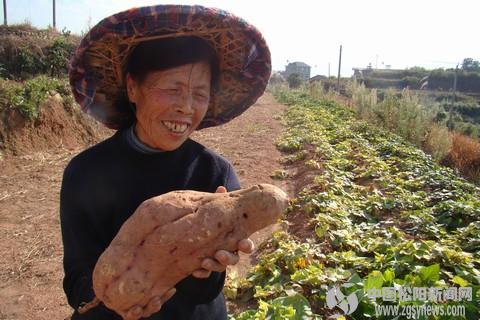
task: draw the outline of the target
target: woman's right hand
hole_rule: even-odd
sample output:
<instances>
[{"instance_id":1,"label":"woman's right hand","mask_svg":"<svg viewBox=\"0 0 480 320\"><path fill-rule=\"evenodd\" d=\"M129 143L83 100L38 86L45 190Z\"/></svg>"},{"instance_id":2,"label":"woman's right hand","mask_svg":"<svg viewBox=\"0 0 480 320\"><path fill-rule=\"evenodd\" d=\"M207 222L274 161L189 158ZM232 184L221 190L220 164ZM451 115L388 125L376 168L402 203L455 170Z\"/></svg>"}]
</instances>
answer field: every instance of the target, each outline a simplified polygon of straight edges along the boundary
<instances>
[{"instance_id":1,"label":"woman's right hand","mask_svg":"<svg viewBox=\"0 0 480 320\"><path fill-rule=\"evenodd\" d=\"M152 297L152 298L149 302L144 308L140 306L136 305L129 309L126 313L121 315L124 320L136 320L142 318L146 318L159 311L164 303L172 297L175 293L176 289L172 288L162 295L161 297L159 296Z\"/></svg>"}]
</instances>

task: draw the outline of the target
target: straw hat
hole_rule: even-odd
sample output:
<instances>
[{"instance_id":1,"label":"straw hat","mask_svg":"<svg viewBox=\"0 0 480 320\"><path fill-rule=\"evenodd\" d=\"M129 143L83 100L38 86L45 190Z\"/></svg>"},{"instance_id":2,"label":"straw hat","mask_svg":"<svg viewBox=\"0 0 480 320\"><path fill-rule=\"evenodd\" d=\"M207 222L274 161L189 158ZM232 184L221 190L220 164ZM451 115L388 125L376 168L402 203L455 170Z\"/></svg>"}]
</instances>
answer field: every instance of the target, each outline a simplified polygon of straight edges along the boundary
<instances>
[{"instance_id":1,"label":"straw hat","mask_svg":"<svg viewBox=\"0 0 480 320\"><path fill-rule=\"evenodd\" d=\"M263 94L271 72L270 52L264 39L257 29L240 18L222 10L198 6L159 5L132 9L115 14L102 20L85 35L70 62L70 82L75 99L83 110L110 128L117 129L130 125L134 121L132 113L121 101L125 99L124 70L128 57L134 47L142 41L172 37L191 36L199 37L207 41L217 53L220 71L218 85L213 89L209 108L205 117L197 129L219 125L229 121L243 112L249 107Z\"/></svg>"}]
</instances>

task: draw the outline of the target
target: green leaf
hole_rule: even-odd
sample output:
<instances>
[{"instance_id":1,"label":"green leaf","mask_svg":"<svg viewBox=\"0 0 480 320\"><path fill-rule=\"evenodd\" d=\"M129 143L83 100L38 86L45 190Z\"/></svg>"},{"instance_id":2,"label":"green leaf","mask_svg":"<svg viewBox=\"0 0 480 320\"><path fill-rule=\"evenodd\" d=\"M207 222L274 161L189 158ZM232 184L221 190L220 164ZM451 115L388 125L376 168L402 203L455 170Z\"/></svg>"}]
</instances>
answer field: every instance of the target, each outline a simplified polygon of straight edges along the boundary
<instances>
[{"instance_id":1,"label":"green leaf","mask_svg":"<svg viewBox=\"0 0 480 320\"><path fill-rule=\"evenodd\" d=\"M329 226L327 224L321 225L320 224L315 228L315 232L317 236L321 239L323 239L325 235L325 233L329 230Z\"/></svg>"},{"instance_id":2,"label":"green leaf","mask_svg":"<svg viewBox=\"0 0 480 320\"><path fill-rule=\"evenodd\" d=\"M270 303L274 306L279 307L279 306L292 307L294 310L293 314L290 314L291 317L288 317L288 319L295 320L302 320L307 318L307 317L312 315L311 307L307 299L301 294L296 295L276 298Z\"/></svg>"},{"instance_id":3,"label":"green leaf","mask_svg":"<svg viewBox=\"0 0 480 320\"><path fill-rule=\"evenodd\" d=\"M255 310L249 310L244 312L243 312L238 315L234 317L232 315L231 319L234 320L255 320L255 317L257 313ZM230 320L230 318L228 319Z\"/></svg>"},{"instance_id":4,"label":"green leaf","mask_svg":"<svg viewBox=\"0 0 480 320\"><path fill-rule=\"evenodd\" d=\"M419 271L419 274L422 280L425 281L435 282L439 280L440 272L440 268L439 264L435 264L427 267L421 267Z\"/></svg>"},{"instance_id":5,"label":"green leaf","mask_svg":"<svg viewBox=\"0 0 480 320\"><path fill-rule=\"evenodd\" d=\"M465 287L469 285L470 283L466 280L459 276L454 276L452 280L453 283L457 284L461 287Z\"/></svg>"},{"instance_id":6,"label":"green leaf","mask_svg":"<svg viewBox=\"0 0 480 320\"><path fill-rule=\"evenodd\" d=\"M361 277L356 273L354 273L348 280L348 282L359 286L363 284L362 281Z\"/></svg>"},{"instance_id":7,"label":"green leaf","mask_svg":"<svg viewBox=\"0 0 480 320\"><path fill-rule=\"evenodd\" d=\"M365 281L364 290L367 291L373 288L378 289L382 287L384 280L383 276L381 272L377 270L375 270L370 273Z\"/></svg>"},{"instance_id":8,"label":"green leaf","mask_svg":"<svg viewBox=\"0 0 480 320\"><path fill-rule=\"evenodd\" d=\"M224 293L226 297L230 299L235 300L237 296L237 288L229 287L230 286L225 286L223 290Z\"/></svg>"},{"instance_id":9,"label":"green leaf","mask_svg":"<svg viewBox=\"0 0 480 320\"><path fill-rule=\"evenodd\" d=\"M390 269L388 269L384 271L383 276L386 283L393 283L393 282L395 278L395 272Z\"/></svg>"}]
</instances>

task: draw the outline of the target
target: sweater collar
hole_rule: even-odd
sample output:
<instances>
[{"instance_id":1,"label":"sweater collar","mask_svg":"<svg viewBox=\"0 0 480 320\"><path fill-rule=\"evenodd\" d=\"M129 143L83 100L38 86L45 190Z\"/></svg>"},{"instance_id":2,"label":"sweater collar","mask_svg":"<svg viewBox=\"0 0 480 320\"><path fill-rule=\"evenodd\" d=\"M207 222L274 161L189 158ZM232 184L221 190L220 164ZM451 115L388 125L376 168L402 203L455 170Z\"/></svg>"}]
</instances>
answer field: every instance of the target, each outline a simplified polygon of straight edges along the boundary
<instances>
[{"instance_id":1,"label":"sweater collar","mask_svg":"<svg viewBox=\"0 0 480 320\"><path fill-rule=\"evenodd\" d=\"M132 147L135 151L145 154L156 154L160 153L165 152L164 150L153 148L147 145L140 140L136 134L134 128L135 128L135 124L133 124L130 128L126 130L125 134L126 136L127 142L131 148Z\"/></svg>"}]
</instances>

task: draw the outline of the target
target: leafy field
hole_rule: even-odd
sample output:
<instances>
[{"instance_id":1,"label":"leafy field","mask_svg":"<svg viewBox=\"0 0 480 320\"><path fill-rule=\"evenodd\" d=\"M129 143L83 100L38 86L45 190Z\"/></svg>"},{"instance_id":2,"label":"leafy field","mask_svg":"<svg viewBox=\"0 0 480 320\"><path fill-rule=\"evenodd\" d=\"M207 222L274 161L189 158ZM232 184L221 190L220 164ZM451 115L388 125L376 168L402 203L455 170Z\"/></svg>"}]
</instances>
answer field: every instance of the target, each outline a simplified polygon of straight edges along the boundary
<instances>
[{"instance_id":1,"label":"leafy field","mask_svg":"<svg viewBox=\"0 0 480 320\"><path fill-rule=\"evenodd\" d=\"M245 281L231 281L226 289L227 295L241 299L253 298L256 302L256 308L231 317L238 320L257 319L325 319L336 314L338 319L395 319L389 316L376 316L375 307L382 305L420 306L424 305L463 306L466 314L458 319L480 319L480 188L456 176L451 169L439 166L430 157L398 136L371 126L354 118L353 111L328 101L316 101L303 94L287 91L277 91L276 99L290 106L285 116L286 131L276 145L285 155L284 160L288 171L303 177L300 194L292 201L285 223L287 231L277 233L265 246L257 266ZM385 296L373 295L386 287L398 290L422 288L427 298L409 291L410 301L385 301ZM418 319L457 319L448 315L414 317ZM288 179L289 175L276 172L276 177ZM343 287L335 292L330 289L335 285ZM456 302L453 293L461 297Z\"/></svg>"}]
</instances>

